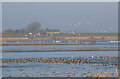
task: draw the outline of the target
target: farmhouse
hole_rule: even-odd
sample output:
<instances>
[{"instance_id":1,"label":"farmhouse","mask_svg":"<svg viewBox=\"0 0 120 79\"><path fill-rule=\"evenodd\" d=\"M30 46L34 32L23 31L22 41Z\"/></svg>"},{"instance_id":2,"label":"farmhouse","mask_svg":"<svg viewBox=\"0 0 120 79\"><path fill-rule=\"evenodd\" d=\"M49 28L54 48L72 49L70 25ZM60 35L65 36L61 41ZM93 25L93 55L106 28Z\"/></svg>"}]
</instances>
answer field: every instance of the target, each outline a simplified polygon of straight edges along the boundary
<instances>
[{"instance_id":1,"label":"farmhouse","mask_svg":"<svg viewBox=\"0 0 120 79\"><path fill-rule=\"evenodd\" d=\"M60 30L56 29L46 29L46 34L60 34Z\"/></svg>"}]
</instances>

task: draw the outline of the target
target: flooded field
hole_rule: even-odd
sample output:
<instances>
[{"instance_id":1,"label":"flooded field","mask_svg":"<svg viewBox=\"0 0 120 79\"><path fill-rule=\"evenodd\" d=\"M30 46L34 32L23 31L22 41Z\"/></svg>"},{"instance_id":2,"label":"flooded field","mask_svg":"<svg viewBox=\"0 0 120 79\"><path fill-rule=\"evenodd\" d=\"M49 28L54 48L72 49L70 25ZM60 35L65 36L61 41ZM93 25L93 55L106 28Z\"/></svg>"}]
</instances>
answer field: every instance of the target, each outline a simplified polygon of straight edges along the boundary
<instances>
[{"instance_id":1,"label":"flooded field","mask_svg":"<svg viewBox=\"0 0 120 79\"><path fill-rule=\"evenodd\" d=\"M24 41L19 40L17 41L0 41L0 43L5 44L59 44L57 43L62 44L67 44L71 43L69 44L80 43L80 42L83 43L88 43L91 41L85 40L81 41L83 40L80 41L76 40L22 40ZM96 43L119 43L120 41L114 40L104 41L106 40L102 40L100 41L96 41Z\"/></svg>"},{"instance_id":2,"label":"flooded field","mask_svg":"<svg viewBox=\"0 0 120 79\"><path fill-rule=\"evenodd\" d=\"M90 76L94 74L97 74L98 72L102 75L103 73L106 77L109 73L110 75L110 77L115 77L115 70L116 72L115 68L118 68L114 66L112 67L106 66L96 65L86 64L88 65L83 65L75 64L77 65L71 64L48 64L32 63L21 63L19 64L9 64L12 66L8 67L4 67L3 70L3 77L83 77ZM92 76L95 77L97 76Z\"/></svg>"},{"instance_id":3,"label":"flooded field","mask_svg":"<svg viewBox=\"0 0 120 79\"><path fill-rule=\"evenodd\" d=\"M2 62L3 60L2 66L3 64L2 73L3 77L86 77L90 76L95 77L99 76L100 77L114 77L118 76L118 63L117 56L118 58L118 53L117 48L118 50L118 45L116 44L112 44L108 45L33 45L9 46L2 46L3 50L2 48L3 51L12 50L18 50L22 51L27 50L31 51L40 50L80 50L95 49L106 50L104 51L65 51L47 52L3 52L2 55ZM114 51L110 51L111 48Z\"/></svg>"},{"instance_id":4,"label":"flooded field","mask_svg":"<svg viewBox=\"0 0 120 79\"><path fill-rule=\"evenodd\" d=\"M11 52L3 53L2 56L3 59L12 59L27 58L31 58L46 57L64 57L75 56L73 57L81 56L85 57L94 56L118 56L118 51L68 51L66 52L15 52L17 53Z\"/></svg>"},{"instance_id":5,"label":"flooded field","mask_svg":"<svg viewBox=\"0 0 120 79\"><path fill-rule=\"evenodd\" d=\"M3 46L2 49L4 51L33 51L33 52L38 51L42 51L57 50L77 50L75 51L80 50L109 50L107 51L112 50L117 51L118 49L118 45L116 44L103 45L105 44L101 45L97 45L99 44L95 45L17 45L13 46L15 45L9 46L11 45L5 46Z\"/></svg>"}]
</instances>

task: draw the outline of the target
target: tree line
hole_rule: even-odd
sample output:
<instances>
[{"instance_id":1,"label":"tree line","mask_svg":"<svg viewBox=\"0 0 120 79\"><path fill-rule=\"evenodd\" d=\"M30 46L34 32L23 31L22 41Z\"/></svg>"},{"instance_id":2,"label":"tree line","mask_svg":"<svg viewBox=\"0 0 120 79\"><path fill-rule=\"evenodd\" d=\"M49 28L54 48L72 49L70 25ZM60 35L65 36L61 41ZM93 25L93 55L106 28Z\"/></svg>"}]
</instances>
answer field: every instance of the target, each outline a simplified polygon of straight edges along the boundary
<instances>
[{"instance_id":1,"label":"tree line","mask_svg":"<svg viewBox=\"0 0 120 79\"><path fill-rule=\"evenodd\" d=\"M7 29L1 33L6 34L18 34L31 33L35 33L40 32L41 33L45 33L45 30L43 29L41 29L41 24L37 22L34 22L30 24L26 27L21 29L12 30L14 29Z\"/></svg>"}]
</instances>

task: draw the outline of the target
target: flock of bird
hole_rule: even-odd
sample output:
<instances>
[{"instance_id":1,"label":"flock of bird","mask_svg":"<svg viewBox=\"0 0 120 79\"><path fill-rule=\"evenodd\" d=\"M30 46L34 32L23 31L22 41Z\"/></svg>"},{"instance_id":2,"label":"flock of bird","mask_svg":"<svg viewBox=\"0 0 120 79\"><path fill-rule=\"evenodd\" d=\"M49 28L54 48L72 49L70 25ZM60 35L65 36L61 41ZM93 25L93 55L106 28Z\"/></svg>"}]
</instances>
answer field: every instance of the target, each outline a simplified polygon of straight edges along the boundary
<instances>
[{"instance_id":1,"label":"flock of bird","mask_svg":"<svg viewBox=\"0 0 120 79\"><path fill-rule=\"evenodd\" d=\"M80 57L82 56L75 57L71 56L73 57L51 57L41 58L43 57L39 58L28 58L14 59L2 59L3 63L9 63L13 62L18 63L33 63L31 62L37 63L35 62L44 63L56 63L71 64L92 64L97 65L112 66L118 66L118 57L114 56L104 56L106 57L101 56L97 56L93 57L94 56L88 57Z\"/></svg>"},{"instance_id":2,"label":"flock of bird","mask_svg":"<svg viewBox=\"0 0 120 79\"><path fill-rule=\"evenodd\" d=\"M118 67L118 57L116 56L104 56L106 57L102 56L97 56L85 57L77 56L79 57L75 57L71 56L73 57L51 57L41 58L43 57L37 58L28 58L14 59L2 59L2 62L5 63L47 63L45 64L50 63L55 63L70 64L78 64L82 65L81 64L85 65L89 64L98 65L102 65L107 67L111 67L115 66L113 67ZM112 75L110 74L115 74L115 77L118 77L118 70L119 69L115 68L115 73L104 73L103 75L103 72L100 72L96 73L96 72L90 76L85 76L88 77L109 77Z\"/></svg>"}]
</instances>

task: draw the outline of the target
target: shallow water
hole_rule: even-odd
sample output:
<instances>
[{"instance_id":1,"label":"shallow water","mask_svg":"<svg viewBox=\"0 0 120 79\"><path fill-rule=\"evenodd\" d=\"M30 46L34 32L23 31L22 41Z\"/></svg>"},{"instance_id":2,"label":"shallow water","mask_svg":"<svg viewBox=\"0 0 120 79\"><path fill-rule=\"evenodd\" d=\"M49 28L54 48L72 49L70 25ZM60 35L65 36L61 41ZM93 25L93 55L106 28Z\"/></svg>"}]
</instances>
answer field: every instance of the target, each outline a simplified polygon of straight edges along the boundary
<instances>
[{"instance_id":1,"label":"shallow water","mask_svg":"<svg viewBox=\"0 0 120 79\"><path fill-rule=\"evenodd\" d=\"M3 77L82 77L89 76L95 73L96 71L96 73L100 72L104 72L108 73L106 75L110 72L113 72L114 74L111 75L111 77L115 77L115 73L114 72L115 72L115 68L117 68L117 66L110 67L108 66L97 65L87 64L88 65L81 64L83 65L76 64L72 65L72 64L43 64L39 63L35 62L37 63L3 63L4 66L10 66L8 67L3 67L2 71L3 75ZM87 57L92 56L118 56L118 52L116 51L80 51L82 52L78 51L73 51L75 52L24 52L10 53L12 52L8 53L3 53L3 59L10 59L25 58L29 58L33 57L31 58L42 57L62 57L75 56L73 57L83 56ZM91 73L88 73L89 72Z\"/></svg>"},{"instance_id":2,"label":"shallow water","mask_svg":"<svg viewBox=\"0 0 120 79\"><path fill-rule=\"evenodd\" d=\"M28 65L30 66L18 67L7 67L3 69L3 76L9 76L11 75L13 77L29 77L27 76L32 77L66 77L70 75L70 76L75 77L85 77L86 75L90 75L89 76L94 73L95 70L96 74L98 72L115 72L115 67L109 68L110 67L97 66L88 64L90 65L74 65L58 64L44 64L34 63L32 64ZM113 77L114 77L114 73L113 75L110 76ZM84 73L86 73L88 74L84 75ZM92 72L90 73L87 72ZM22 68L22 72L21 70Z\"/></svg>"},{"instance_id":3,"label":"shallow water","mask_svg":"<svg viewBox=\"0 0 120 79\"><path fill-rule=\"evenodd\" d=\"M83 64L79 65L80 64L58 64L54 63L54 64L51 63L47 64L36 63L38 62L34 63L3 63L3 66L9 66L7 67L3 67L2 72L3 77L84 77L88 75L89 76L95 73L96 71L96 73L100 72L104 72L103 75L106 71L107 74L106 75L110 72L113 72L114 74L111 74L111 77L115 77L115 73L115 68L117 68L117 66L112 66L112 67L100 65L96 65L88 64L87 65ZM48 57L72 57L70 56L76 57L80 56L84 57L97 56L118 56L118 51L65 51L61 51L59 52L6 52L2 53L2 59L12 59L27 58L31 58ZM107 50L112 49L118 49L118 45L31 45L33 46L27 45L29 46L2 46L3 50L3 51L8 50L33 50L31 51L38 50L69 50L92 49L103 49ZM88 73L89 72L91 73Z\"/></svg>"},{"instance_id":4,"label":"shallow water","mask_svg":"<svg viewBox=\"0 0 120 79\"><path fill-rule=\"evenodd\" d=\"M113 45L115 44L111 45L29 45L25 46L27 45L24 45L20 46L22 45L18 46L2 46L2 50L5 51L12 51L16 50L21 51L39 51L54 50L92 50L90 49L99 50L112 50L110 49L114 50L118 50L118 45Z\"/></svg>"},{"instance_id":5,"label":"shallow water","mask_svg":"<svg viewBox=\"0 0 120 79\"><path fill-rule=\"evenodd\" d=\"M76 40L73 41L71 40L31 40L33 41L29 40L22 40L24 41L19 40L17 41L0 41L0 43L7 44L51 44L60 43L58 44L62 43L67 44L71 43L72 44L80 42ZM102 41L95 41L98 43L117 43L117 39L116 42L110 42L113 40L108 41L104 41L100 40ZM91 41L83 40L85 41L81 41L83 43L89 43Z\"/></svg>"},{"instance_id":6,"label":"shallow water","mask_svg":"<svg viewBox=\"0 0 120 79\"><path fill-rule=\"evenodd\" d=\"M64 57L75 56L73 57L83 56L87 57L92 56L118 56L118 51L69 51L65 52L19 52L13 53L15 52L8 52L10 53L7 52L2 54L2 58L5 59L11 59L26 58L31 58L46 57Z\"/></svg>"}]
</instances>

